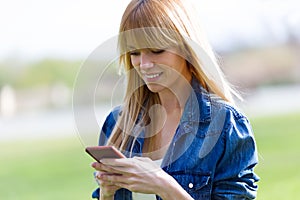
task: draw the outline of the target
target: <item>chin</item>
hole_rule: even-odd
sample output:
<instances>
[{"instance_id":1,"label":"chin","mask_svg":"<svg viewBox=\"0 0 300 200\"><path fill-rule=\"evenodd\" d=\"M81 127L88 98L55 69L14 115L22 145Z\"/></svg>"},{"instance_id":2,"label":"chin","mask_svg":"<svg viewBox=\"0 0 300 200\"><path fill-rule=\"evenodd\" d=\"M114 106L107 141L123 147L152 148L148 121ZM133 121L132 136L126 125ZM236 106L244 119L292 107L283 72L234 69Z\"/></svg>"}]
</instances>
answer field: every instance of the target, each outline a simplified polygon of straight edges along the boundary
<instances>
[{"instance_id":1,"label":"chin","mask_svg":"<svg viewBox=\"0 0 300 200\"><path fill-rule=\"evenodd\" d=\"M156 93L157 93L163 90L164 88L165 90L165 87L159 84L151 83L147 83L147 87L151 92Z\"/></svg>"}]
</instances>

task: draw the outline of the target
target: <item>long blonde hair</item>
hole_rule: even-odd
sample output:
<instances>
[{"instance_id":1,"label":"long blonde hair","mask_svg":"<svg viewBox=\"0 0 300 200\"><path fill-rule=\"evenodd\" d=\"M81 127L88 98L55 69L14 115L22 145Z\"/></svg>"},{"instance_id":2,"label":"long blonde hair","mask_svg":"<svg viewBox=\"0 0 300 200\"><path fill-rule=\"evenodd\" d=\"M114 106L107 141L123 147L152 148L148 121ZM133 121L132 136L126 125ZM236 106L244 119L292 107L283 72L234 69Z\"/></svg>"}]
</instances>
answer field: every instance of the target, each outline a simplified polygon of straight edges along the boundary
<instances>
[{"instance_id":1,"label":"long blonde hair","mask_svg":"<svg viewBox=\"0 0 300 200\"><path fill-rule=\"evenodd\" d=\"M188 67L192 74L200 83L208 91L217 95L226 101L233 102L233 97L234 91L226 81L216 60L216 58L209 44L203 35L195 12L185 0L132 0L127 7L122 18L119 31L120 32L119 39L120 63L124 68L127 79L127 86L121 113L117 120L117 123L107 143L115 146L124 151L139 136L133 134L139 132L142 127L148 124L155 125L159 119L155 119L150 124L149 109L156 104L160 104L160 100L158 94L151 92L144 83L132 66L130 58L130 48L127 43L134 44L134 48L163 48L167 46L177 46L182 52L187 61ZM150 132L156 128L150 127Z\"/></svg>"}]
</instances>

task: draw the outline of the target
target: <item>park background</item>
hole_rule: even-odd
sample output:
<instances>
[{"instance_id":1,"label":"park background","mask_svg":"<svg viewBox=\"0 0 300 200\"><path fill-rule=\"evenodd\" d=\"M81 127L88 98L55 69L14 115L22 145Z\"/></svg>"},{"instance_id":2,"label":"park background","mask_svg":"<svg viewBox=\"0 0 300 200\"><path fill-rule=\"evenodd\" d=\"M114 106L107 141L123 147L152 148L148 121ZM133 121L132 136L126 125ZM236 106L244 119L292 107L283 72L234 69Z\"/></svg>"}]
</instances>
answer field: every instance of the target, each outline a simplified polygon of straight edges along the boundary
<instances>
[{"instance_id":1,"label":"park background","mask_svg":"<svg viewBox=\"0 0 300 200\"><path fill-rule=\"evenodd\" d=\"M89 143L77 129L72 102L72 95L77 75L91 52L104 42L117 34L119 21L128 0L115 0L107 1L99 0L77 1L59 0L47 1L30 0L28 1L13 0L0 3L0 23L1 27L0 38L0 199L91 199L90 194L96 186L92 176L91 159L84 151L84 147ZM296 199L300 197L300 162L299 158L300 124L300 18L296 0L278 1L280 0L228 1L215 0L209 1L195 1L209 39L220 58L223 71L242 94L244 101L238 103L243 111L248 115L253 127L259 151L259 164L255 170L260 177L258 199ZM101 126L103 119L112 107L111 100L114 80L118 78L116 68L112 68L101 81L102 94L97 96L95 116ZM83 97L76 107L83 111L87 109L88 100ZM98 131L89 132L91 141L97 142ZM107 67L99 61L99 67Z\"/></svg>"}]
</instances>

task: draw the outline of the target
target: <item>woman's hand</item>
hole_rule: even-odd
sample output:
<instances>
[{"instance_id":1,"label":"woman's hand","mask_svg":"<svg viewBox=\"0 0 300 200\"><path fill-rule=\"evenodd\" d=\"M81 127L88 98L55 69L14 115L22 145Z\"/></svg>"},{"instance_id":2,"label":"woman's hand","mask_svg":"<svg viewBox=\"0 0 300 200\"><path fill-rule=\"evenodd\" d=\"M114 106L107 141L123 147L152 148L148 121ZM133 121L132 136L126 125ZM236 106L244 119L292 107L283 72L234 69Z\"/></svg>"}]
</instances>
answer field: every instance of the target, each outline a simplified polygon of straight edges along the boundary
<instances>
[{"instance_id":1,"label":"woman's hand","mask_svg":"<svg viewBox=\"0 0 300 200\"><path fill-rule=\"evenodd\" d=\"M169 175L162 170L158 165L149 158L141 157L133 157L135 158L115 159L104 159L100 162L106 167L101 169L111 173L109 174L103 174L100 178L101 181L110 182L120 187L128 189L133 192L158 194L158 191L161 190L162 184L163 179L167 180Z\"/></svg>"},{"instance_id":2,"label":"woman's hand","mask_svg":"<svg viewBox=\"0 0 300 200\"><path fill-rule=\"evenodd\" d=\"M120 188L125 188L133 192L136 192L150 194L155 194L166 200L171 199L192 199L188 193L176 182L176 180L164 171L153 161L149 158L143 157L135 157L133 158L109 159L105 159L101 160L101 163L94 163L94 169L101 171L105 171L98 178L101 182L112 186L117 188L111 188L112 190L107 191L107 195L108 194L112 193L113 189ZM104 189L109 189L108 187Z\"/></svg>"},{"instance_id":3,"label":"woman's hand","mask_svg":"<svg viewBox=\"0 0 300 200\"><path fill-rule=\"evenodd\" d=\"M97 171L95 174L95 176L96 180L99 185L100 190L100 194L99 195L101 200L108 200L113 199L113 197L115 193L121 187L116 186L116 185L109 181L105 181L100 178L103 176L108 175L112 175L112 173L107 171L103 170L105 168L103 164L98 163L94 162L96 163L92 163L92 167L96 169ZM115 175L117 175L116 173Z\"/></svg>"}]
</instances>

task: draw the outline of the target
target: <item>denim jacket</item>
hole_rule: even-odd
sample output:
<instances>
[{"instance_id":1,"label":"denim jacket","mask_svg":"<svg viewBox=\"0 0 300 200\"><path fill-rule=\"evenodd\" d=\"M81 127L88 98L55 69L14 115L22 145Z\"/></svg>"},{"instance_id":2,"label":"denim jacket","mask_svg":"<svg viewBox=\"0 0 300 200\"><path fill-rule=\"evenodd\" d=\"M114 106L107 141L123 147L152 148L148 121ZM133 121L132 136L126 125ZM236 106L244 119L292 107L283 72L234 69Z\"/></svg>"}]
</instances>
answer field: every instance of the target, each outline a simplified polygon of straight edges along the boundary
<instances>
[{"instance_id":1,"label":"denim jacket","mask_svg":"<svg viewBox=\"0 0 300 200\"><path fill-rule=\"evenodd\" d=\"M164 171L170 175L196 200L241 199L255 199L258 187L255 183L260 179L254 172L254 168L258 161L256 144L250 124L247 118L233 106L222 100L218 97L209 93L193 78L191 84L193 90L185 105L184 111L172 141L163 159L161 166ZM117 106L108 116L105 121L100 134L99 145L104 145L112 131L121 108ZM115 200L132 200L131 193L128 189L120 189L115 194ZM132 156L141 155L144 139L140 136L135 142ZM99 188L92 194L93 198L99 198ZM161 199L158 195L156 199ZM126 152L124 153L129 156Z\"/></svg>"}]
</instances>

